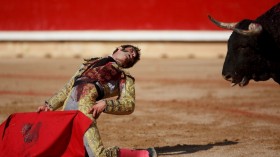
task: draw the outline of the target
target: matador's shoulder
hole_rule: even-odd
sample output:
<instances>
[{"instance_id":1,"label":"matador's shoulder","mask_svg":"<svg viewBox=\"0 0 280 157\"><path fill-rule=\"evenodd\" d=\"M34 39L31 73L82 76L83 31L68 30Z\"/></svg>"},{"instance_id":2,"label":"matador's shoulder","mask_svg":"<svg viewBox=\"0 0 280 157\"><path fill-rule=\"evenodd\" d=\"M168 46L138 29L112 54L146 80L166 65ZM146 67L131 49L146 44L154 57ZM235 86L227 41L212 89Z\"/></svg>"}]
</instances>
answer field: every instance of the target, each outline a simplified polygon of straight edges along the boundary
<instances>
[{"instance_id":1,"label":"matador's shoulder","mask_svg":"<svg viewBox=\"0 0 280 157\"><path fill-rule=\"evenodd\" d=\"M125 68L122 68L115 62L111 65L117 69L119 69L121 72L122 70L122 72L126 77L130 77L131 78L134 80L134 78L130 73L129 71L124 69Z\"/></svg>"},{"instance_id":2,"label":"matador's shoulder","mask_svg":"<svg viewBox=\"0 0 280 157\"><path fill-rule=\"evenodd\" d=\"M121 68L117 63L114 63L111 65L120 70L121 70L124 76L124 77L128 77L132 79L134 82L135 80L135 78L131 75L129 71L124 69L125 68Z\"/></svg>"},{"instance_id":3,"label":"matador's shoulder","mask_svg":"<svg viewBox=\"0 0 280 157\"><path fill-rule=\"evenodd\" d=\"M125 70L122 69L123 72L125 76L131 78L134 82L135 80L135 78L131 75L129 71Z\"/></svg>"}]
</instances>

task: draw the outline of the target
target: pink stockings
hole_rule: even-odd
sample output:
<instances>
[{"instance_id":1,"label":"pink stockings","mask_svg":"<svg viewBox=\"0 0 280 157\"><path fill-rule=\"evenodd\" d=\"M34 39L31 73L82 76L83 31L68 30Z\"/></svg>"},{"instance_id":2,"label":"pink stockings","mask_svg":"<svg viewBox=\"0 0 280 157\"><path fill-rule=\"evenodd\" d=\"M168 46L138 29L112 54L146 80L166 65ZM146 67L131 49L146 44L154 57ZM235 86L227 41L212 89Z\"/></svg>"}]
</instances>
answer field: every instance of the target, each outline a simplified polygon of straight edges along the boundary
<instances>
[{"instance_id":1,"label":"pink stockings","mask_svg":"<svg viewBox=\"0 0 280 157\"><path fill-rule=\"evenodd\" d=\"M121 149L120 148L118 157L149 157L149 152L146 150L139 150L125 149Z\"/></svg>"}]
</instances>

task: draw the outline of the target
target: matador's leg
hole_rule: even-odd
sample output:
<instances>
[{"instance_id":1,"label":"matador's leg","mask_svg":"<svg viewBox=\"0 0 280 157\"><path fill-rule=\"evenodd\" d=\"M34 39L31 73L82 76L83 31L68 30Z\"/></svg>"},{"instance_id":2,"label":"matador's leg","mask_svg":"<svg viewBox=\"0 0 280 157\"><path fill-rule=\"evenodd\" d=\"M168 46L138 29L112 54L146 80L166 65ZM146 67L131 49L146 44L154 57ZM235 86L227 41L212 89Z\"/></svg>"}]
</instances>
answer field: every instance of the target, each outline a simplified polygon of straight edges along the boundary
<instances>
[{"instance_id":1,"label":"matador's leg","mask_svg":"<svg viewBox=\"0 0 280 157\"><path fill-rule=\"evenodd\" d=\"M118 157L118 153L119 149L118 147L112 147L106 148L104 147L102 142L101 139L98 129L96 125L97 124L93 122L93 123L89 129L86 132L84 136L84 140L85 146L89 155L89 156L100 157Z\"/></svg>"},{"instance_id":2,"label":"matador's leg","mask_svg":"<svg viewBox=\"0 0 280 157\"><path fill-rule=\"evenodd\" d=\"M93 119L91 114L88 114L88 112L91 108L91 106L95 103L95 99L97 96L97 92L95 88L85 85L87 86L81 90L83 91L77 91L76 87L72 88L71 95L64 106L64 110L73 110L78 109L91 119L93 120L93 122L89 129L86 132L84 136L84 144L89 157L156 157L156 153L154 149L150 148L146 150L139 150L123 149L119 149L119 148L115 146L115 147L104 148L97 126L96 121ZM78 94L79 98L76 98Z\"/></svg>"},{"instance_id":3,"label":"matador's leg","mask_svg":"<svg viewBox=\"0 0 280 157\"><path fill-rule=\"evenodd\" d=\"M94 104L97 96L98 96L97 92L93 84L87 84L79 91L77 93L79 98L78 101L78 110L82 112L88 117L93 120L93 122L89 129L86 132L84 136L84 143L89 156L98 157L117 157L118 149L118 147L105 148L101 140L101 139L97 126L95 119L93 119L92 114L88 114L88 112Z\"/></svg>"},{"instance_id":4,"label":"matador's leg","mask_svg":"<svg viewBox=\"0 0 280 157\"><path fill-rule=\"evenodd\" d=\"M142 150L124 149L120 149L117 147L104 148L104 147L101 140L98 129L97 128L96 123L93 123L91 127L87 130L84 137L84 141L89 157L157 157L157 154L154 148L150 148L146 150Z\"/></svg>"}]
</instances>

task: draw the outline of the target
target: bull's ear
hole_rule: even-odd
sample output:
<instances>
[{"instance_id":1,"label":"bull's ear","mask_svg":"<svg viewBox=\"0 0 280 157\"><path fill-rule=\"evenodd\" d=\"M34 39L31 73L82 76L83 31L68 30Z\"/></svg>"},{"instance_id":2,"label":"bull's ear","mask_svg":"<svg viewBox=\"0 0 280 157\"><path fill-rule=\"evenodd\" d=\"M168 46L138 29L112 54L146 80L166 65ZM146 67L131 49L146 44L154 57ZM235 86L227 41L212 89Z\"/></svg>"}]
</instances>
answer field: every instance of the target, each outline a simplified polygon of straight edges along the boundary
<instances>
[{"instance_id":1,"label":"bull's ear","mask_svg":"<svg viewBox=\"0 0 280 157\"><path fill-rule=\"evenodd\" d=\"M234 30L236 26L238 23L239 22L233 22L229 23L223 22L218 21L209 15L208 14L208 18L211 19L209 20L219 27L225 29Z\"/></svg>"},{"instance_id":2,"label":"bull's ear","mask_svg":"<svg viewBox=\"0 0 280 157\"><path fill-rule=\"evenodd\" d=\"M234 31L238 33L243 35L250 36L258 34L262 32L262 26L259 24L255 23L251 23L248 27L248 30L244 30L235 28Z\"/></svg>"}]
</instances>

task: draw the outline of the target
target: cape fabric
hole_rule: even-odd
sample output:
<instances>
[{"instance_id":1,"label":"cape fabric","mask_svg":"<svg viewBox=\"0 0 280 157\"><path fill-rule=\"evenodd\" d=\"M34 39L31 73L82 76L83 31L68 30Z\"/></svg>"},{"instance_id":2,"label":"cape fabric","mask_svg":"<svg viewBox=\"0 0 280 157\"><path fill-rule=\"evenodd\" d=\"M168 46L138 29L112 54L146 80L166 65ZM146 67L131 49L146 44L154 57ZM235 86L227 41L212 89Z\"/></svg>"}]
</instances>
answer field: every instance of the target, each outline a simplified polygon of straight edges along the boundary
<instances>
[{"instance_id":1,"label":"cape fabric","mask_svg":"<svg viewBox=\"0 0 280 157\"><path fill-rule=\"evenodd\" d=\"M86 130L88 129L92 122L89 118L79 111L54 111L52 112L42 112L38 113L34 112L26 113L16 113L9 116L0 126L0 156L15 157L75 157L85 157L85 149L83 143L83 136Z\"/></svg>"}]
</instances>

